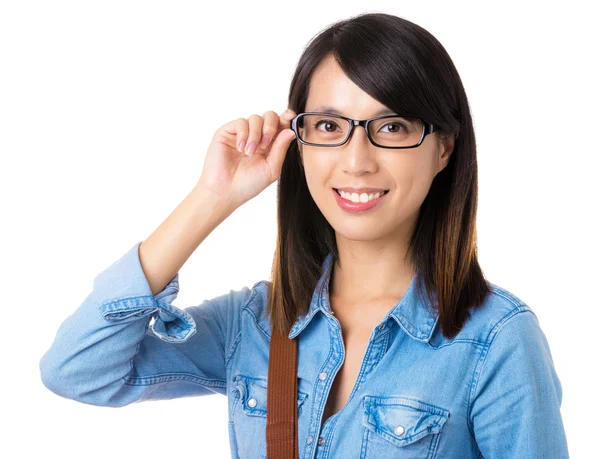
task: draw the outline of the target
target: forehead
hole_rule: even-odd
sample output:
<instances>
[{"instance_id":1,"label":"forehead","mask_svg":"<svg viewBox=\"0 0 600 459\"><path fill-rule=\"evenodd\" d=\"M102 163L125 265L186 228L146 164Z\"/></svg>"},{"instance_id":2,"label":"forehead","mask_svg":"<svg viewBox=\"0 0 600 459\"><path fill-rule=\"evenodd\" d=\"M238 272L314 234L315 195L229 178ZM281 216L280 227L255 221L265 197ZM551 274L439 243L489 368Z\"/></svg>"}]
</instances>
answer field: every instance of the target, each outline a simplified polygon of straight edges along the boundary
<instances>
[{"instance_id":1,"label":"forehead","mask_svg":"<svg viewBox=\"0 0 600 459\"><path fill-rule=\"evenodd\" d=\"M376 116L376 114L396 113L384 105L357 86L343 71L333 56L327 56L315 69L310 80L308 95L305 111L325 111L342 115L359 117Z\"/></svg>"}]
</instances>

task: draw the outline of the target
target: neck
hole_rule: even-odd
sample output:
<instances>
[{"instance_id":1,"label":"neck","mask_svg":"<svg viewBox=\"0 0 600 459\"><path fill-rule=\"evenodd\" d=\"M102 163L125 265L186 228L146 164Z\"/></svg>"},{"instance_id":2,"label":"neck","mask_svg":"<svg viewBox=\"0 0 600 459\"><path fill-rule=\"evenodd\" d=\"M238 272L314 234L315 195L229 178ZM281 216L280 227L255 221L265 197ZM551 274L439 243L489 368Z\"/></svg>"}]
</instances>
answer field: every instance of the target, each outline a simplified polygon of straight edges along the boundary
<instances>
[{"instance_id":1,"label":"neck","mask_svg":"<svg viewBox=\"0 0 600 459\"><path fill-rule=\"evenodd\" d=\"M404 251L387 249L379 251L351 251L343 250L339 252L339 263L335 263L332 270L329 288L330 297L334 297L343 301L357 301L361 302L376 301L389 298L400 298L406 291L415 274L413 268L402 255Z\"/></svg>"}]
</instances>

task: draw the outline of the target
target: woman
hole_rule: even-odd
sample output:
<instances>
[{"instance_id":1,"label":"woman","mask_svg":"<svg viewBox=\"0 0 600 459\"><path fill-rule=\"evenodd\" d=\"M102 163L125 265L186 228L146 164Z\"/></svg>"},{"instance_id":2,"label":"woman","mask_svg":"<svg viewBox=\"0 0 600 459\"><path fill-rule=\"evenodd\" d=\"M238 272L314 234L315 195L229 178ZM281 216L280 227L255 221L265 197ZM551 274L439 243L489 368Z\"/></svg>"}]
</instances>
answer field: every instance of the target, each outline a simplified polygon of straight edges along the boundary
<instances>
[{"instance_id":1,"label":"woman","mask_svg":"<svg viewBox=\"0 0 600 459\"><path fill-rule=\"evenodd\" d=\"M197 186L147 240L138 243L94 279L93 290L74 314L66 318L40 364L43 383L55 393L88 404L118 407L141 401L221 393L228 396L231 457L265 458L266 402L269 346L272 329L298 340L298 433L300 457L371 458L517 458L569 457L560 411L562 391L546 338L532 309L509 291L486 281L477 260L476 237L477 177L476 144L466 94L452 61L440 43L427 31L406 19L375 12L340 21L315 36L301 56L290 87L288 110L279 115L272 111L228 122L215 132ZM178 271L202 241L236 209L278 179L278 237L271 281L262 281L182 310L171 305L179 292Z\"/></svg>"}]
</instances>

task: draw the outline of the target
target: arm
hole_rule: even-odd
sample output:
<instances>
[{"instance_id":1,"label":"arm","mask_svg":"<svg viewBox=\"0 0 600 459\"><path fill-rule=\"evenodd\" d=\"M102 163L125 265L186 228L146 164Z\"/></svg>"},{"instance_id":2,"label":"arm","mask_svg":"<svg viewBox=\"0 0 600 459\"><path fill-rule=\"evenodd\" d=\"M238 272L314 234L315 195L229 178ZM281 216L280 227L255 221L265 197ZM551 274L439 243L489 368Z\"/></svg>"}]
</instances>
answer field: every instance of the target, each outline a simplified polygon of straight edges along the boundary
<instances>
[{"instance_id":1,"label":"arm","mask_svg":"<svg viewBox=\"0 0 600 459\"><path fill-rule=\"evenodd\" d=\"M47 388L59 395L89 404L107 406L122 406L138 401L225 392L226 366L230 346L239 331L239 312L253 292L246 287L182 310L171 305L179 290L179 277L177 271L197 246L224 217L227 212L218 211L214 200L210 204L200 195L191 193L145 243L137 243L120 258L95 278L92 291L75 312L65 319L58 330L54 341L39 363L42 381ZM141 250L147 241L146 264L151 272L148 276L142 267ZM182 244L174 246L174 240Z\"/></svg>"},{"instance_id":2,"label":"arm","mask_svg":"<svg viewBox=\"0 0 600 459\"><path fill-rule=\"evenodd\" d=\"M74 313L62 323L50 348L40 360L41 379L46 387L60 396L93 405L118 407L145 400L195 396L216 393L224 394L226 385L226 364L229 358L232 344L239 331L240 310L251 298L254 291L246 287L184 309L178 309L171 304L179 291L178 274L173 278L162 292L152 295L139 261L138 250L140 243L136 243L128 252L95 278L93 290Z\"/></svg>"},{"instance_id":3,"label":"arm","mask_svg":"<svg viewBox=\"0 0 600 459\"><path fill-rule=\"evenodd\" d=\"M139 247L139 255L141 264L152 293L156 294L163 289L166 285L178 272L191 255L210 233L230 215L236 208L228 198L221 198L198 184L177 207Z\"/></svg>"},{"instance_id":4,"label":"arm","mask_svg":"<svg viewBox=\"0 0 600 459\"><path fill-rule=\"evenodd\" d=\"M469 420L480 451L486 459L513 457L525 458L568 458L567 442L561 416L562 387L554 367L548 343L535 315L529 308L515 313L501 323L485 349L474 373Z\"/></svg>"}]
</instances>

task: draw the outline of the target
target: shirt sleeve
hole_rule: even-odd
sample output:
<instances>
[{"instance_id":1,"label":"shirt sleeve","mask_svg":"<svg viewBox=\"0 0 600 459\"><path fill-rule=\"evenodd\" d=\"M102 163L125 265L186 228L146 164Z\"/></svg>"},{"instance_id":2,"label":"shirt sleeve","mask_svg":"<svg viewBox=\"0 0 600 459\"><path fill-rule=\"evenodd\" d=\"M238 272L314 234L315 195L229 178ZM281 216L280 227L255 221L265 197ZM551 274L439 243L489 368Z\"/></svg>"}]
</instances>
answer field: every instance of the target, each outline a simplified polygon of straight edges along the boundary
<instances>
[{"instance_id":1,"label":"shirt sleeve","mask_svg":"<svg viewBox=\"0 0 600 459\"><path fill-rule=\"evenodd\" d=\"M157 294L153 295L140 263L138 242L119 259L95 277L92 291L75 311L62 322L50 347L41 358L39 365L42 382L50 390L60 396L91 405L118 407L146 400L154 400L219 393L226 394L226 368L239 332L241 307L253 297L254 290L247 287L204 301L200 305L179 309L171 304L179 292L179 273Z\"/></svg>"},{"instance_id":2,"label":"shirt sleeve","mask_svg":"<svg viewBox=\"0 0 600 459\"><path fill-rule=\"evenodd\" d=\"M517 312L500 324L475 372L473 383L474 391L469 418L475 439L484 458L491 459L511 457L526 458L568 458L567 442L560 411L562 399L562 387L554 366L548 342L540 326L536 315L529 308Z\"/></svg>"}]
</instances>

